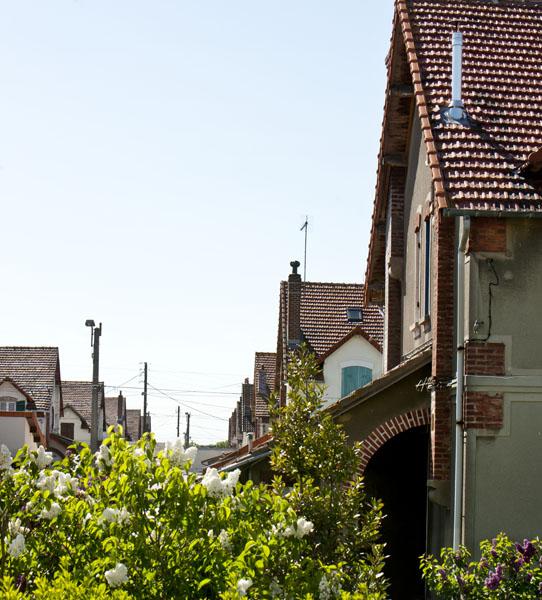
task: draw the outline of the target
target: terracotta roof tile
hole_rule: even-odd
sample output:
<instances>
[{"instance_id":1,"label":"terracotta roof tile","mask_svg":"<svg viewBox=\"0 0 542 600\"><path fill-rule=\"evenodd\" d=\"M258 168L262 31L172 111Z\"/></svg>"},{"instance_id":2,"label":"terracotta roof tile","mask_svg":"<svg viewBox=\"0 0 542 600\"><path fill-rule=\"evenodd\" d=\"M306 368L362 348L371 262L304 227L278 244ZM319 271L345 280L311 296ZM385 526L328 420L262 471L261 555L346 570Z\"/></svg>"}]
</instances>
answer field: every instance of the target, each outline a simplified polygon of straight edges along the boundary
<instances>
[{"instance_id":1,"label":"terracotta roof tile","mask_svg":"<svg viewBox=\"0 0 542 600\"><path fill-rule=\"evenodd\" d=\"M416 52L410 57L411 72L419 65L423 94L417 96L419 114L426 106L449 207L468 210L493 211L542 211L542 189L518 171L530 154L542 146L542 3L521 1L458 0L454 2L439 0L408 0L408 18L403 19L403 35L406 43L410 24ZM449 104L451 87L451 34L456 25L464 37L463 66L463 101L473 124L469 127L445 124L439 111Z\"/></svg>"},{"instance_id":2,"label":"terracotta roof tile","mask_svg":"<svg viewBox=\"0 0 542 600\"><path fill-rule=\"evenodd\" d=\"M127 437L132 441L136 441L140 439L141 435L141 424L142 418L140 409L126 409L126 421Z\"/></svg>"},{"instance_id":3,"label":"terracotta roof tile","mask_svg":"<svg viewBox=\"0 0 542 600\"><path fill-rule=\"evenodd\" d=\"M301 296L301 327L304 338L317 355L322 355L349 333L353 328L358 327L364 330L367 335L381 345L383 336L383 319L378 307L364 304L364 286L360 284L344 283L333 283L303 282ZM347 308L362 308L362 322L348 321Z\"/></svg>"},{"instance_id":4,"label":"terracotta roof tile","mask_svg":"<svg viewBox=\"0 0 542 600\"><path fill-rule=\"evenodd\" d=\"M0 380L8 377L31 397L35 401L37 410L48 410L50 405L55 383L60 383L59 354L58 347L18 347L0 347Z\"/></svg>"},{"instance_id":5,"label":"terracotta roof tile","mask_svg":"<svg viewBox=\"0 0 542 600\"><path fill-rule=\"evenodd\" d=\"M92 406L92 382L72 381L62 381L62 392L64 408L71 407L76 410L79 415L86 421L86 425L90 426L91 422Z\"/></svg>"},{"instance_id":6,"label":"terracotta roof tile","mask_svg":"<svg viewBox=\"0 0 542 600\"><path fill-rule=\"evenodd\" d=\"M255 417L269 417L268 400L269 394L274 391L275 387L276 365L277 355L273 352L255 352L254 379L254 388L255 402L254 407L255 413ZM260 374L264 368L265 378L260 381Z\"/></svg>"}]
</instances>

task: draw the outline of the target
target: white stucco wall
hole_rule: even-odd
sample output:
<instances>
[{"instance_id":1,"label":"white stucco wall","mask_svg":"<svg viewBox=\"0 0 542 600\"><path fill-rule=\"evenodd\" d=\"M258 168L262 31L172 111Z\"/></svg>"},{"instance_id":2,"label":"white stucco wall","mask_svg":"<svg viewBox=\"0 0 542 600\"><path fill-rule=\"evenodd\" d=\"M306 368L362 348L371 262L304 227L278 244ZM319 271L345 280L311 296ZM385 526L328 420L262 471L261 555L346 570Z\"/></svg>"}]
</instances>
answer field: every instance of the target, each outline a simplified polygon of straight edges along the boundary
<instances>
[{"instance_id":1,"label":"white stucco wall","mask_svg":"<svg viewBox=\"0 0 542 600\"><path fill-rule=\"evenodd\" d=\"M26 397L10 382L5 381L0 384L0 398L6 396L14 398L18 401L22 400L26 400Z\"/></svg>"},{"instance_id":2,"label":"white stucco wall","mask_svg":"<svg viewBox=\"0 0 542 600\"><path fill-rule=\"evenodd\" d=\"M323 371L326 390L324 396L324 406L332 403L341 398L341 384L342 368L349 366L363 366L371 369L373 380L382 375L382 355L373 345L360 335L356 335L342 345L325 360Z\"/></svg>"},{"instance_id":3,"label":"white stucco wall","mask_svg":"<svg viewBox=\"0 0 542 600\"><path fill-rule=\"evenodd\" d=\"M13 455L27 443L30 450L36 450L38 445L34 442L29 425L25 417L0 417L0 444L5 444Z\"/></svg>"},{"instance_id":4,"label":"white stucco wall","mask_svg":"<svg viewBox=\"0 0 542 600\"><path fill-rule=\"evenodd\" d=\"M60 423L74 423L74 440L87 443L90 443L90 431L81 427L81 421L79 416L69 407L64 407L64 416L60 418ZM60 426L59 431L60 433Z\"/></svg>"}]
</instances>

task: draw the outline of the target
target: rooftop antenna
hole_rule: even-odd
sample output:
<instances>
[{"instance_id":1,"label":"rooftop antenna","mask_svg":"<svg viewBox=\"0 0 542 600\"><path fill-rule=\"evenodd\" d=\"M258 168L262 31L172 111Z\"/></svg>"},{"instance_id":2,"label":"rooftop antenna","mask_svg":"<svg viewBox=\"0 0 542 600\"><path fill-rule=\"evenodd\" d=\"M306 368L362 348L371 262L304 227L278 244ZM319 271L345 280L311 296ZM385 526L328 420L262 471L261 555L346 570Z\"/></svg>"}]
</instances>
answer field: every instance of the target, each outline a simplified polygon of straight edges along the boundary
<instances>
[{"instance_id":1,"label":"rooftop antenna","mask_svg":"<svg viewBox=\"0 0 542 600\"><path fill-rule=\"evenodd\" d=\"M300 230L305 232L304 239L304 273L303 280L306 281L306 273L307 251L307 243L308 227L309 223L308 221L308 217L307 215L304 223Z\"/></svg>"}]
</instances>

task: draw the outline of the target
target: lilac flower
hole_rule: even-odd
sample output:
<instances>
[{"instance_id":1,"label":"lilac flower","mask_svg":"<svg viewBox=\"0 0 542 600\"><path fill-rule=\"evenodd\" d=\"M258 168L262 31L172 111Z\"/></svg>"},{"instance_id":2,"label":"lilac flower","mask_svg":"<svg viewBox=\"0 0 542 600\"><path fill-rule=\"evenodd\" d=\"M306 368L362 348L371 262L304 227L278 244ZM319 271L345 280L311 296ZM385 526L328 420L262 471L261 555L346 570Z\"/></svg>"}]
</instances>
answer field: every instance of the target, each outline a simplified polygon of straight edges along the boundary
<instances>
[{"instance_id":1,"label":"lilac flower","mask_svg":"<svg viewBox=\"0 0 542 600\"><path fill-rule=\"evenodd\" d=\"M498 565L494 573L490 571L489 576L485 580L485 585L489 590L493 590L497 589L502 579L502 566Z\"/></svg>"},{"instance_id":2,"label":"lilac flower","mask_svg":"<svg viewBox=\"0 0 542 600\"><path fill-rule=\"evenodd\" d=\"M441 568L438 572L440 576L443 580L446 579L447 575L447 574L446 570L442 569Z\"/></svg>"},{"instance_id":3,"label":"lilac flower","mask_svg":"<svg viewBox=\"0 0 542 600\"><path fill-rule=\"evenodd\" d=\"M523 545L516 543L515 546L516 550L522 555L525 560L525 562L529 562L531 558L535 555L536 551L534 546L528 539L524 539Z\"/></svg>"}]
</instances>

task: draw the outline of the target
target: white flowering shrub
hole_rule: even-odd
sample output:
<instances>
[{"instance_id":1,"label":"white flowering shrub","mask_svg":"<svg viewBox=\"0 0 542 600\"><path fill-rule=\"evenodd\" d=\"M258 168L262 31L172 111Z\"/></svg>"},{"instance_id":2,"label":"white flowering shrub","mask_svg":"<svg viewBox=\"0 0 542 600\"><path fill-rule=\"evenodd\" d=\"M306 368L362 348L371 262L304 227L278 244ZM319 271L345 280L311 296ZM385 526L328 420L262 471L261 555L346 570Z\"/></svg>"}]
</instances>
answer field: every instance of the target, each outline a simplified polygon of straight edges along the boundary
<instances>
[{"instance_id":1,"label":"white flowering shrub","mask_svg":"<svg viewBox=\"0 0 542 600\"><path fill-rule=\"evenodd\" d=\"M94 456L86 445L72 450L64 460L54 464L51 455L41 448L37 453L22 449L13 460L5 447L0 447L0 598L7 600L54 598L58 600L153 599L323 598L338 597L381 598L378 594L348 595L340 590L347 585L337 565L324 563L315 551L315 526L306 515L295 510L285 489L238 483L239 472L220 474L210 468L200 482L188 469L196 449L184 449L179 441L168 445L164 451L155 454L155 442L151 434L132 446L117 434L113 432Z\"/></svg>"}]
</instances>

